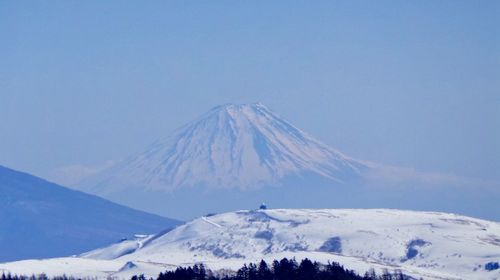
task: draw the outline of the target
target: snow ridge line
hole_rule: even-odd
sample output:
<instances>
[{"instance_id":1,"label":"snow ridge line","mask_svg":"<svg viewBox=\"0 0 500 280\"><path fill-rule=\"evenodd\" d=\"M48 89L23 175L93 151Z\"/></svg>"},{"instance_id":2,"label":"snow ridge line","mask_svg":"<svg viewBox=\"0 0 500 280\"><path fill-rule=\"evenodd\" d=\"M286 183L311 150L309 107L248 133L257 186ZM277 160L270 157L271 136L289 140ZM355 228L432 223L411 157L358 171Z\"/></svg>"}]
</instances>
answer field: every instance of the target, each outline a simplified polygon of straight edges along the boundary
<instances>
[{"instance_id":1,"label":"snow ridge line","mask_svg":"<svg viewBox=\"0 0 500 280\"><path fill-rule=\"evenodd\" d=\"M203 216L202 219L204 221L217 227L222 228L222 226L214 222L209 220L207 217Z\"/></svg>"}]
</instances>

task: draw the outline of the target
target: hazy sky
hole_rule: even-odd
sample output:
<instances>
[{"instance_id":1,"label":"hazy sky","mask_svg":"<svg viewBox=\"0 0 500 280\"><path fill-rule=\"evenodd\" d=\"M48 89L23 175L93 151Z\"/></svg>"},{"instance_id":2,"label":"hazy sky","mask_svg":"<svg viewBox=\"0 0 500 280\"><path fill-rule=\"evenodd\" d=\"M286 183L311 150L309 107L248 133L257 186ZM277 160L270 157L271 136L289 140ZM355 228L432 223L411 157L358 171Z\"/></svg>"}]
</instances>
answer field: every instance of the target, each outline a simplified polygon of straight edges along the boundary
<instances>
[{"instance_id":1,"label":"hazy sky","mask_svg":"<svg viewBox=\"0 0 500 280\"><path fill-rule=\"evenodd\" d=\"M500 1L219 1L0 1L0 164L44 176L56 168L78 164L92 166L136 152L158 138L169 135L172 130L219 104L261 102L315 137L353 157L396 165L500 181Z\"/></svg>"}]
</instances>

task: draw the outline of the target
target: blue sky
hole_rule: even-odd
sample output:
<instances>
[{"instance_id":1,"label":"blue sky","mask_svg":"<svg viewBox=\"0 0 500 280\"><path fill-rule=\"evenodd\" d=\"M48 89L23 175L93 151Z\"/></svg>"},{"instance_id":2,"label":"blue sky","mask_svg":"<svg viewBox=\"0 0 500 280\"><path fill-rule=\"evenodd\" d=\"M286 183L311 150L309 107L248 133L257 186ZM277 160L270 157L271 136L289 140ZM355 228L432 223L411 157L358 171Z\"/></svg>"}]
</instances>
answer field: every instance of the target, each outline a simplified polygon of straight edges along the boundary
<instances>
[{"instance_id":1,"label":"blue sky","mask_svg":"<svg viewBox=\"0 0 500 280\"><path fill-rule=\"evenodd\" d=\"M100 165L107 160L120 158L137 151L158 138L169 135L172 130L219 104L261 102L315 137L353 157L416 169L500 181L500 102L500 1L151 1L0 1L0 164L46 177L56 168L73 165Z\"/></svg>"}]
</instances>

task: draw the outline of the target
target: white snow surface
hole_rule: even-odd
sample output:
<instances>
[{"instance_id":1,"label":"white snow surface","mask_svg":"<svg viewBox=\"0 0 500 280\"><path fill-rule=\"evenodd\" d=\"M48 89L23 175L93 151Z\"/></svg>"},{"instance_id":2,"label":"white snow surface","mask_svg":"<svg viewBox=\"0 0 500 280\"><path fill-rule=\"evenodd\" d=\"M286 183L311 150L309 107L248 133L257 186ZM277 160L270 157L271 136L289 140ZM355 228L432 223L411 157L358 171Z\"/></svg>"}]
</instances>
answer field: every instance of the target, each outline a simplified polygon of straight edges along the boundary
<instances>
[{"instance_id":1,"label":"white snow surface","mask_svg":"<svg viewBox=\"0 0 500 280\"><path fill-rule=\"evenodd\" d=\"M201 186L215 188L232 188L245 189L277 184L285 177L306 174L314 174L337 182L359 177L360 172L368 166L350 158L321 143L281 118L261 104L257 104L235 105L231 104L216 107L196 120L179 129L170 137L157 141L144 151L130 157L78 184L78 188L85 191L102 195L119 192L124 189L137 188L152 190L170 191L187 186Z\"/></svg>"},{"instance_id":2,"label":"white snow surface","mask_svg":"<svg viewBox=\"0 0 500 280\"><path fill-rule=\"evenodd\" d=\"M379 272L386 267L390 271L398 269L411 276L427 279L500 279L500 270L487 271L484 264L500 261L500 223L452 214L381 209L275 209L271 210L240 211L199 218L167 232L126 241L74 257L40 260L30 260L0 264L0 269L14 273L29 274L68 275L104 278L108 277L125 278L141 273L154 277L160 272L181 265L189 265L202 262L213 270L236 269L245 263L294 257L298 260L307 258L321 262L335 261L362 274L372 267Z\"/></svg>"}]
</instances>

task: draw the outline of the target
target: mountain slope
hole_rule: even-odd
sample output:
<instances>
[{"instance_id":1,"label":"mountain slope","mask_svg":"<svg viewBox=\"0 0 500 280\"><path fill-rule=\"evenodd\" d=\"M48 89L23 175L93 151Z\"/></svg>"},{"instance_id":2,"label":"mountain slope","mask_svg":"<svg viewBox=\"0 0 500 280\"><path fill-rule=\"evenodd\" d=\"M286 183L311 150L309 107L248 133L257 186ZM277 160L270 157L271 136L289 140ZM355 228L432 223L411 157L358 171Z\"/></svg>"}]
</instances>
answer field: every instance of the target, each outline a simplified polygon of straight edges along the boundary
<instances>
[{"instance_id":1,"label":"mountain slope","mask_svg":"<svg viewBox=\"0 0 500 280\"><path fill-rule=\"evenodd\" d=\"M380 272L384 268L391 270L401 269L406 274L425 279L500 279L500 270L487 270L487 264L500 261L500 223L492 222L453 214L379 209L315 209L277 209L275 210L239 211L196 219L171 231L120 243L84 254L79 257L45 260L41 262L25 261L0 265L0 269L27 274L45 272L54 275L65 273L80 276L94 275L103 278L109 276L128 277L136 273L145 273L149 276L154 276L161 271L179 265L186 265L203 262L213 269L236 268L251 261L279 259L285 257L308 258L322 262L335 261L361 273L373 268Z\"/></svg>"},{"instance_id":2,"label":"mountain slope","mask_svg":"<svg viewBox=\"0 0 500 280\"><path fill-rule=\"evenodd\" d=\"M130 237L137 233L152 233L178 225L178 221L150 214L122 206L94 196L71 190L30 175L0 166L0 197L2 201L0 205L0 261L6 261L29 258L42 258L69 255L79 253L114 242L125 237Z\"/></svg>"},{"instance_id":3,"label":"mountain slope","mask_svg":"<svg viewBox=\"0 0 500 280\"><path fill-rule=\"evenodd\" d=\"M481 183L473 180L465 183L460 179L442 174L417 172L410 168L398 168L350 158L320 142L281 118L261 104L235 105L230 104L216 107L178 130L170 137L159 140L144 150L87 179L73 187L86 192L96 194L124 205L169 217L187 220L208 213L233 211L242 208L250 209L263 202L278 208L398 208L420 210L432 210L467 214L499 220L498 187L482 187ZM482 201L481 207L476 206L478 201Z\"/></svg>"},{"instance_id":4,"label":"mountain slope","mask_svg":"<svg viewBox=\"0 0 500 280\"><path fill-rule=\"evenodd\" d=\"M261 104L236 105L230 104L216 107L192 122L174 132L172 136L157 141L143 151L131 156L74 186L78 190L98 195L119 203L150 212L186 220L208 213L229 211L244 208L251 208L265 201L276 207L346 207L351 205L341 204L350 200L340 197L341 193L345 193L350 199L353 191L347 195L349 188L362 180L364 174L373 168L361 162L350 158L320 142L281 118ZM340 200L332 204L332 199Z\"/></svg>"},{"instance_id":5,"label":"mountain slope","mask_svg":"<svg viewBox=\"0 0 500 280\"><path fill-rule=\"evenodd\" d=\"M82 190L98 194L108 194L135 188L152 190L171 191L187 187L195 187L233 189L244 189L281 184L286 177L313 174L337 183L358 178L361 171L367 168L364 164L349 158L314 139L279 117L260 103L248 105L226 105L216 107L193 122L175 132L173 136L158 141L142 152L127 159L104 171L100 174L81 183Z\"/></svg>"}]
</instances>

